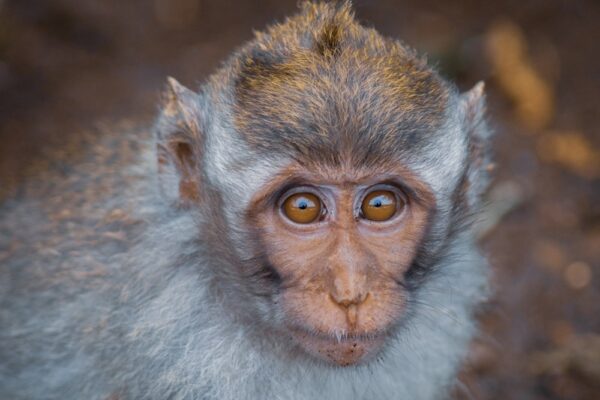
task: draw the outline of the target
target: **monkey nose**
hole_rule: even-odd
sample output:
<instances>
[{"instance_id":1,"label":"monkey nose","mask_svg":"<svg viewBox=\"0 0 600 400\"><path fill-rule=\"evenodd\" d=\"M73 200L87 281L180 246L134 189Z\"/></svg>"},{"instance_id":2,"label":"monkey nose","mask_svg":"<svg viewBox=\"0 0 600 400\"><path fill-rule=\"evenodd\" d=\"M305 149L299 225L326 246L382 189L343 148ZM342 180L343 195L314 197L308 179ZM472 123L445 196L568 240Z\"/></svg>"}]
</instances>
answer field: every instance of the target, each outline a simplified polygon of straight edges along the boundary
<instances>
[{"instance_id":1,"label":"monkey nose","mask_svg":"<svg viewBox=\"0 0 600 400\"><path fill-rule=\"evenodd\" d=\"M331 298L335 303L344 308L349 308L352 306L357 306L363 303L366 299L368 295L368 291L366 289L366 280L364 276L355 276L350 279L342 279L337 276L334 280L332 289L330 293Z\"/></svg>"},{"instance_id":2,"label":"monkey nose","mask_svg":"<svg viewBox=\"0 0 600 400\"><path fill-rule=\"evenodd\" d=\"M368 296L368 292L364 290L364 286L351 288L348 287L344 288L340 285L334 285L334 289L330 293L331 300L343 309L346 314L347 322L350 328L355 328L357 323L358 315L358 309L361 304L364 303Z\"/></svg>"}]
</instances>

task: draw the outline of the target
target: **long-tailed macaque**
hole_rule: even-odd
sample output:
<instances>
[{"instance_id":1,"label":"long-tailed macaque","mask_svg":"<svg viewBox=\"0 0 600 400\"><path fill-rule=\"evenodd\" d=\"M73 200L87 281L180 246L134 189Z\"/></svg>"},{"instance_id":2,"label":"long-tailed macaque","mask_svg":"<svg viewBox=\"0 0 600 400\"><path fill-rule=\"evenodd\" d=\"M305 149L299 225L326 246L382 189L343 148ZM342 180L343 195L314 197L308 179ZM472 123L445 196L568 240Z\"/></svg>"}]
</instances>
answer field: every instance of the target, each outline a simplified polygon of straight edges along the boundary
<instances>
[{"instance_id":1,"label":"long-tailed macaque","mask_svg":"<svg viewBox=\"0 0 600 400\"><path fill-rule=\"evenodd\" d=\"M19 197L6 200L0 210L0 397L4 399L331 399L440 399L450 393L470 339L476 332L474 309L486 296L488 264L477 249L471 223L487 183L488 143L482 83L463 95L408 48L356 23L349 4L305 4L299 14L271 27L237 50L196 92L169 79L161 110L151 134L127 126L82 140L77 163L54 159L47 172L23 184Z\"/></svg>"}]
</instances>

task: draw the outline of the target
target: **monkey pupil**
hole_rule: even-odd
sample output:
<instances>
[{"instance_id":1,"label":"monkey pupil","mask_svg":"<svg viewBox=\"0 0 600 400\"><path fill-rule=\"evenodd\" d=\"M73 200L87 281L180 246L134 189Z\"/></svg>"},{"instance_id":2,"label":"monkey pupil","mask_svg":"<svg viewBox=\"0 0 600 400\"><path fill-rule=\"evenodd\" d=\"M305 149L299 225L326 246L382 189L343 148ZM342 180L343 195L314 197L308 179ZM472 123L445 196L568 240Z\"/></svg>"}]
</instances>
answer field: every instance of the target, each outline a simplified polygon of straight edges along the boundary
<instances>
[{"instance_id":1,"label":"monkey pupil","mask_svg":"<svg viewBox=\"0 0 600 400\"><path fill-rule=\"evenodd\" d=\"M299 205L299 209L304 210L308 207L307 203L305 202L300 202Z\"/></svg>"},{"instance_id":2,"label":"monkey pupil","mask_svg":"<svg viewBox=\"0 0 600 400\"><path fill-rule=\"evenodd\" d=\"M375 208L376 206L377 208L382 206L382 201L380 200L376 200L374 204Z\"/></svg>"}]
</instances>

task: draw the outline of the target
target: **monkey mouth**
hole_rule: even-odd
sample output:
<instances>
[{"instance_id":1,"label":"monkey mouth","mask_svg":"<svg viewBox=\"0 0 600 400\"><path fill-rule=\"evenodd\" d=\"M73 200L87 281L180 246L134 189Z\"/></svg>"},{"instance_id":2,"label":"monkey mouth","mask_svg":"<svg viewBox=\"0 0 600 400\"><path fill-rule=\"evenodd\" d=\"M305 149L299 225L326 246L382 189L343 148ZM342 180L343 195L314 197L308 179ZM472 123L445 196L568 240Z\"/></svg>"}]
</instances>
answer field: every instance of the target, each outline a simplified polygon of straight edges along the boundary
<instances>
[{"instance_id":1,"label":"monkey mouth","mask_svg":"<svg viewBox=\"0 0 600 400\"><path fill-rule=\"evenodd\" d=\"M298 327L291 329L293 339L310 355L316 358L338 366L348 366L366 363L377 355L385 342L387 335L383 332L355 333L346 333L338 336L309 331Z\"/></svg>"}]
</instances>

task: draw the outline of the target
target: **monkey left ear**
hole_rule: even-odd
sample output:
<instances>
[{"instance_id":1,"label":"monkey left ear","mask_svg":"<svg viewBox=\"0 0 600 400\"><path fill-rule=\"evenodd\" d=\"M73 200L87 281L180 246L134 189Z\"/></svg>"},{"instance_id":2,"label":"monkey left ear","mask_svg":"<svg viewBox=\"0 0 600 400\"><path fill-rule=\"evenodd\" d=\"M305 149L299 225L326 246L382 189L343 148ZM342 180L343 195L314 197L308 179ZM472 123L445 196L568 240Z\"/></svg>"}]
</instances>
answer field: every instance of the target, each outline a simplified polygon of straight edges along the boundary
<instances>
[{"instance_id":1,"label":"monkey left ear","mask_svg":"<svg viewBox=\"0 0 600 400\"><path fill-rule=\"evenodd\" d=\"M164 95L163 105L156 125L158 172L161 190L171 204L182 207L190 207L200 199L200 165L202 149L202 141L199 106L199 96L179 83L173 78L169 77Z\"/></svg>"},{"instance_id":2,"label":"monkey left ear","mask_svg":"<svg viewBox=\"0 0 600 400\"><path fill-rule=\"evenodd\" d=\"M486 108L485 104L484 83L480 81L469 91L461 95L460 100L460 105L463 117L463 126L467 134L469 144L468 165L468 169L466 194L468 201L471 206L475 206L478 202L479 198L488 186L489 176L489 171L491 170L490 155L490 140L491 132L486 122L485 113Z\"/></svg>"}]
</instances>

